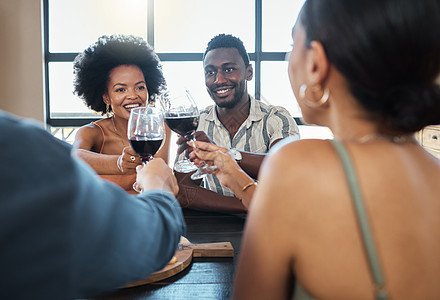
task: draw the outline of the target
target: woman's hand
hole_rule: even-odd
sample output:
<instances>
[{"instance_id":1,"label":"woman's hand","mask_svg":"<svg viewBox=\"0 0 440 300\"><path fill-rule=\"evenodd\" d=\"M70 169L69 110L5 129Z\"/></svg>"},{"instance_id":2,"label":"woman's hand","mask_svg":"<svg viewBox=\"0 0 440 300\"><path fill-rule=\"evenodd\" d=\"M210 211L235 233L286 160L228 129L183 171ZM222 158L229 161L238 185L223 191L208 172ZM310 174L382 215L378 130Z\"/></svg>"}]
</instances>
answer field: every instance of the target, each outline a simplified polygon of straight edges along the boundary
<instances>
[{"instance_id":1,"label":"woman's hand","mask_svg":"<svg viewBox=\"0 0 440 300\"><path fill-rule=\"evenodd\" d=\"M233 154L226 148L209 143L207 143L198 141L194 143L195 147L190 155L190 157L198 167L206 163L210 165L215 165L217 168L211 171L212 174L216 175L222 184L231 189L237 198L241 200L242 204L247 208L249 208L253 194L255 190L256 184L250 176L244 171L241 168L235 160Z\"/></svg>"},{"instance_id":2,"label":"woman's hand","mask_svg":"<svg viewBox=\"0 0 440 300\"><path fill-rule=\"evenodd\" d=\"M137 178L136 182L138 186L142 191L153 190L161 190L169 192L176 196L179 189L177 181L170 167L165 163L163 159L159 158L151 159L146 165L140 165L136 168L137 174Z\"/></svg>"},{"instance_id":3,"label":"woman's hand","mask_svg":"<svg viewBox=\"0 0 440 300\"><path fill-rule=\"evenodd\" d=\"M176 142L178 146L177 150L177 154L179 155L185 151L187 152L185 153L191 153L193 150L192 145L187 143L188 139L180 135ZM209 143L214 144L209 138L204 131L195 131L194 136L197 141L201 141Z\"/></svg>"},{"instance_id":4,"label":"woman's hand","mask_svg":"<svg viewBox=\"0 0 440 300\"><path fill-rule=\"evenodd\" d=\"M127 174L125 175L134 174L136 171L136 167L142 163L140 158L139 157L134 151L131 146L126 146L123 150L122 154L119 156L117 160L117 164L118 168L122 174Z\"/></svg>"},{"instance_id":5,"label":"woman's hand","mask_svg":"<svg viewBox=\"0 0 440 300\"><path fill-rule=\"evenodd\" d=\"M197 166L200 166L206 163L209 165L214 165L218 168L211 172L216 175L222 184L226 186L230 187L230 182L234 180L234 176L239 172L243 172L240 167L235 160L232 154L227 148L222 147L209 143L197 141L194 143L197 148L193 148L193 152L190 153L190 157Z\"/></svg>"}]
</instances>

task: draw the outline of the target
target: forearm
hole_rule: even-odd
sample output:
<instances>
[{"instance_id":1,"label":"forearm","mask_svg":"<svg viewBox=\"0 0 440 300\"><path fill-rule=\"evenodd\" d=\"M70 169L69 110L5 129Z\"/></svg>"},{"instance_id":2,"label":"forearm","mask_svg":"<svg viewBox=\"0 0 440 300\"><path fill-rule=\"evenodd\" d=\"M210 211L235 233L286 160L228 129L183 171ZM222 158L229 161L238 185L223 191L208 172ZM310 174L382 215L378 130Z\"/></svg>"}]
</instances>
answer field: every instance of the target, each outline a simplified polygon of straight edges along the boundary
<instances>
[{"instance_id":1,"label":"forearm","mask_svg":"<svg viewBox=\"0 0 440 300\"><path fill-rule=\"evenodd\" d=\"M76 279L82 279L83 296L88 294L92 290L100 291L117 288L136 280L149 277L152 273L165 267L175 252L181 235L185 235L185 225L179 205L175 201L171 202L171 194L153 192L144 196L136 203L120 194L118 201L127 203L127 205L113 205L114 210L107 210L106 204L100 205L106 207L100 212L105 212L106 216L95 217L94 224L87 223L81 233L74 241L85 240L89 246L78 251L74 261L88 262L81 265L76 265ZM96 230L101 223L113 225L106 230ZM105 200L117 198L107 194Z\"/></svg>"},{"instance_id":2,"label":"forearm","mask_svg":"<svg viewBox=\"0 0 440 300\"><path fill-rule=\"evenodd\" d=\"M206 211L231 212L246 212L247 210L238 198L232 197L224 196L203 188L202 187L192 186L179 185L180 191L178 197L178 199L182 207Z\"/></svg>"},{"instance_id":3,"label":"forearm","mask_svg":"<svg viewBox=\"0 0 440 300\"><path fill-rule=\"evenodd\" d=\"M233 171L230 175L225 178L229 179L223 184L230 189L247 209L249 209L250 203L252 199L256 186L253 179L241 169L238 169Z\"/></svg>"},{"instance_id":4,"label":"forearm","mask_svg":"<svg viewBox=\"0 0 440 300\"><path fill-rule=\"evenodd\" d=\"M82 297L95 293L120 287L134 280L148 277L152 272L156 271L166 265L176 249L180 236L185 234L185 225L180 206L171 194L159 191L145 192L136 197L127 194L121 189L104 181L99 180L90 173L86 167L79 165L70 174L73 184L68 187L72 190L65 195L75 195L75 200L70 214L72 228L67 236L71 245L69 249L72 253L70 261L75 262L69 269L75 289L82 292L76 297Z\"/></svg>"},{"instance_id":5,"label":"forearm","mask_svg":"<svg viewBox=\"0 0 440 300\"><path fill-rule=\"evenodd\" d=\"M246 212L247 210L245 206L241 202L237 197L224 196L199 186L189 179L189 174L175 173L179 183L179 193L177 197L182 207L200 210L208 211L231 212Z\"/></svg>"},{"instance_id":6,"label":"forearm","mask_svg":"<svg viewBox=\"0 0 440 300\"><path fill-rule=\"evenodd\" d=\"M88 164L100 175L104 175L121 174L121 171L118 169L117 162L119 155L112 155L102 154L82 149L76 149L72 151L75 155L83 160Z\"/></svg>"},{"instance_id":7,"label":"forearm","mask_svg":"<svg viewBox=\"0 0 440 300\"><path fill-rule=\"evenodd\" d=\"M242 154L242 159L239 164L242 169L250 176L255 179L259 178L258 177L259 170L263 160L266 156L266 153L253 153L242 151L239 152Z\"/></svg>"}]
</instances>

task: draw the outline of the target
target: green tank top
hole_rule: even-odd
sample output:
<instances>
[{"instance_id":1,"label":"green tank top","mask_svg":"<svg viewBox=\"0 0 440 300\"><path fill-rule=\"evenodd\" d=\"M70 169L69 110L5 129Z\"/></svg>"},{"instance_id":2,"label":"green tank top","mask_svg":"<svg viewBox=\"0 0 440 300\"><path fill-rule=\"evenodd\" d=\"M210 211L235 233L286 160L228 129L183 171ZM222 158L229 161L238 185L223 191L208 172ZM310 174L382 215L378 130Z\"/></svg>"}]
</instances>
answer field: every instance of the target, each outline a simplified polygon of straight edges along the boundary
<instances>
[{"instance_id":1,"label":"green tank top","mask_svg":"<svg viewBox=\"0 0 440 300\"><path fill-rule=\"evenodd\" d=\"M385 283L377 254L370 229L368 220L357 180L356 174L349 155L344 145L339 140L330 140L337 151L342 163L344 171L349 187L351 197L355 210L363 241L364 248L367 256L371 274L375 285L375 291L376 299L380 300L384 300L388 299L385 287ZM307 291L302 288L299 283L297 283L293 297L294 300L314 300L314 298L309 295Z\"/></svg>"}]
</instances>

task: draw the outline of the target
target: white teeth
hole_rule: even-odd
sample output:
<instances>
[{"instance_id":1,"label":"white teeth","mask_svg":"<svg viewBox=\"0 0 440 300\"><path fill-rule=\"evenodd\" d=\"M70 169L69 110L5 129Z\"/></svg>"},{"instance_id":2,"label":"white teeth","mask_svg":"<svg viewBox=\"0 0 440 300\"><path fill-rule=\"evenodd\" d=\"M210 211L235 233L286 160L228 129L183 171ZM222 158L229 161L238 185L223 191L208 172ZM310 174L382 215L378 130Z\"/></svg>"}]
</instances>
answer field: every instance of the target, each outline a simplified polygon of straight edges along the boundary
<instances>
[{"instance_id":1,"label":"white teeth","mask_svg":"<svg viewBox=\"0 0 440 300\"><path fill-rule=\"evenodd\" d=\"M139 104L132 104L124 106L126 109L130 109L134 108L139 107Z\"/></svg>"},{"instance_id":2,"label":"white teeth","mask_svg":"<svg viewBox=\"0 0 440 300\"><path fill-rule=\"evenodd\" d=\"M218 94L222 94L227 92L231 89L226 89L224 90L219 90L215 92Z\"/></svg>"}]
</instances>

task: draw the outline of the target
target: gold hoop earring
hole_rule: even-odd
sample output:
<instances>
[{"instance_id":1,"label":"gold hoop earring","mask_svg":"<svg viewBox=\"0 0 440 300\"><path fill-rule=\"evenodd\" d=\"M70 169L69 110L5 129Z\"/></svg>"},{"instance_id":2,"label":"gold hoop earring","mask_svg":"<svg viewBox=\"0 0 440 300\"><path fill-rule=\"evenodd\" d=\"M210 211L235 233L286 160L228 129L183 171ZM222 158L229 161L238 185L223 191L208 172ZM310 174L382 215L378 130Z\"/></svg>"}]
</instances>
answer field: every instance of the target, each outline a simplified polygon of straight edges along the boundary
<instances>
[{"instance_id":1,"label":"gold hoop earring","mask_svg":"<svg viewBox=\"0 0 440 300\"><path fill-rule=\"evenodd\" d=\"M108 104L106 104L106 112L105 113L108 119L110 116L110 105Z\"/></svg>"},{"instance_id":2,"label":"gold hoop earring","mask_svg":"<svg viewBox=\"0 0 440 300\"><path fill-rule=\"evenodd\" d=\"M146 106L149 107L154 107L156 103L156 100L155 95L150 95L152 96L147 97L147 101Z\"/></svg>"},{"instance_id":3,"label":"gold hoop earring","mask_svg":"<svg viewBox=\"0 0 440 300\"><path fill-rule=\"evenodd\" d=\"M321 86L317 85L311 88L310 91L312 94L318 92L318 91L323 93L321 97L318 101L313 101L309 100L306 96L307 89L307 85L306 84L302 84L299 91L299 95L304 104L312 108L316 108L323 105L324 104L328 101L330 92L328 88L325 88L323 91Z\"/></svg>"}]
</instances>

